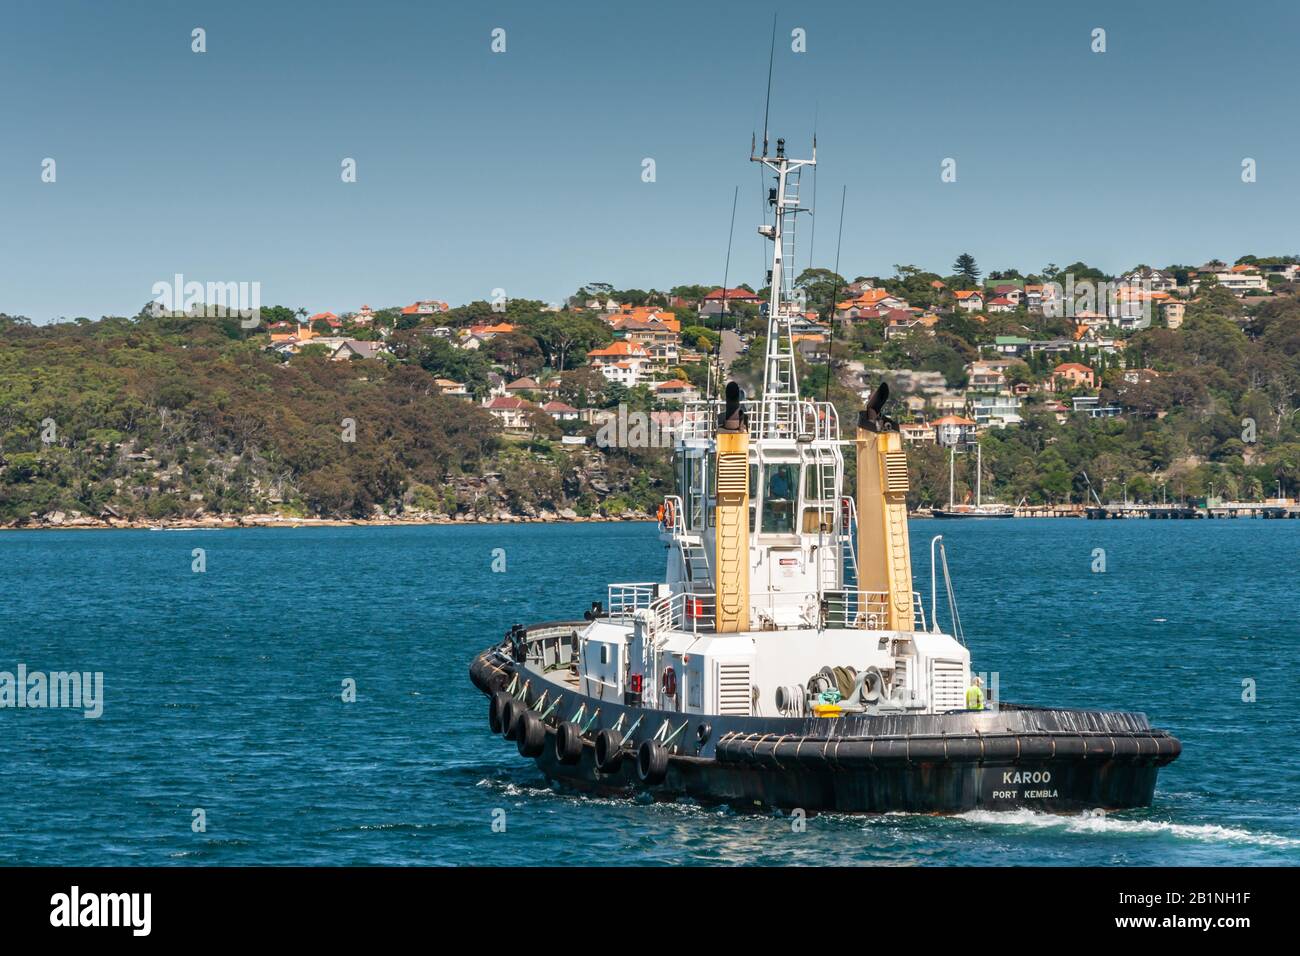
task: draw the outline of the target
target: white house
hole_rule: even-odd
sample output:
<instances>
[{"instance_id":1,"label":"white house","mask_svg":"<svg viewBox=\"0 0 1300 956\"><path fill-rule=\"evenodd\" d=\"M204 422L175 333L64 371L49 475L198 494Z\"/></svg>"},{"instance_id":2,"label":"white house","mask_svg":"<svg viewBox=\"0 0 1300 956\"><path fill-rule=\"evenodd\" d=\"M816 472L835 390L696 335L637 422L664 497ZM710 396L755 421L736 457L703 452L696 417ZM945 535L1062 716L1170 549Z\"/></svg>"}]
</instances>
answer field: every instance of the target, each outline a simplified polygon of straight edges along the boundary
<instances>
[{"instance_id":1,"label":"white house","mask_svg":"<svg viewBox=\"0 0 1300 956\"><path fill-rule=\"evenodd\" d=\"M674 379L656 384L653 389L656 398L662 401L671 401L685 403L700 401L700 391L689 382L679 379Z\"/></svg>"},{"instance_id":2,"label":"white house","mask_svg":"<svg viewBox=\"0 0 1300 956\"><path fill-rule=\"evenodd\" d=\"M1120 285L1132 286L1155 292L1173 292L1177 286L1177 281L1174 275L1165 271L1144 266L1126 273L1120 277Z\"/></svg>"},{"instance_id":3,"label":"white house","mask_svg":"<svg viewBox=\"0 0 1300 956\"><path fill-rule=\"evenodd\" d=\"M970 444L976 440L977 423L961 416L953 415L948 415L935 420L933 424L937 441L941 445L948 446Z\"/></svg>"},{"instance_id":4,"label":"white house","mask_svg":"<svg viewBox=\"0 0 1300 956\"><path fill-rule=\"evenodd\" d=\"M516 432L525 432L529 430L529 414L536 406L520 398L503 396L498 396L493 398L484 405L485 409L497 419L505 430Z\"/></svg>"},{"instance_id":5,"label":"white house","mask_svg":"<svg viewBox=\"0 0 1300 956\"><path fill-rule=\"evenodd\" d=\"M1267 281L1259 272L1235 271L1214 272L1214 277L1217 281L1218 285L1227 289L1238 295L1243 295L1253 292L1260 293L1267 292L1269 288ZM1194 283L1194 288L1198 287L1200 283Z\"/></svg>"},{"instance_id":6,"label":"white house","mask_svg":"<svg viewBox=\"0 0 1300 956\"><path fill-rule=\"evenodd\" d=\"M578 421L582 415L579 410L559 401L550 401L543 405L542 409L557 421Z\"/></svg>"},{"instance_id":7,"label":"white house","mask_svg":"<svg viewBox=\"0 0 1300 956\"><path fill-rule=\"evenodd\" d=\"M590 350L587 355L590 364L609 380L632 387L641 383L646 376L651 359L647 350L643 347L624 340L618 340L603 348Z\"/></svg>"},{"instance_id":8,"label":"white house","mask_svg":"<svg viewBox=\"0 0 1300 956\"><path fill-rule=\"evenodd\" d=\"M971 411L977 425L983 427L991 426L1002 427L1019 425L1023 421L1020 414L1021 406L1020 399L1012 395L983 395L974 398L971 404Z\"/></svg>"}]
</instances>

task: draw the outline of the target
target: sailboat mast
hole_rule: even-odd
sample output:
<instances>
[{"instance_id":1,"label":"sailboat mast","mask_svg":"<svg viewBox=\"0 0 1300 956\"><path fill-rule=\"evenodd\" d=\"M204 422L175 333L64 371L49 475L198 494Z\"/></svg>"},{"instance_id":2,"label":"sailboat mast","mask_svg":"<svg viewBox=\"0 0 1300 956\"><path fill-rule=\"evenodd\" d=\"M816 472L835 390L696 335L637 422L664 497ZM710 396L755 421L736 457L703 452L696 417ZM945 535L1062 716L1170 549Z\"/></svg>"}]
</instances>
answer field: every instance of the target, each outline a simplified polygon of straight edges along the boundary
<instances>
[{"instance_id":1,"label":"sailboat mast","mask_svg":"<svg viewBox=\"0 0 1300 956\"><path fill-rule=\"evenodd\" d=\"M950 471L949 494L949 510L953 510L954 504L955 463L955 445L950 446Z\"/></svg>"},{"instance_id":2,"label":"sailboat mast","mask_svg":"<svg viewBox=\"0 0 1300 956\"><path fill-rule=\"evenodd\" d=\"M982 458L982 445L977 442L977 463L976 486L976 506L978 509L981 505Z\"/></svg>"}]
</instances>

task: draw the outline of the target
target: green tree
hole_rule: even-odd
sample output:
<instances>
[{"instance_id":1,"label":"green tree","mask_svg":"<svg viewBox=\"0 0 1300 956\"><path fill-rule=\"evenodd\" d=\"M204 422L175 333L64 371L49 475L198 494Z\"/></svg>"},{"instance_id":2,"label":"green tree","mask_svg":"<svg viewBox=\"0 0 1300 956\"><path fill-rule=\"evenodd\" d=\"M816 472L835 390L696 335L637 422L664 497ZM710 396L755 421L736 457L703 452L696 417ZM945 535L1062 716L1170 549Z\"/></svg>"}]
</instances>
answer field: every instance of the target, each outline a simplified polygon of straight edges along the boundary
<instances>
[{"instance_id":1,"label":"green tree","mask_svg":"<svg viewBox=\"0 0 1300 956\"><path fill-rule=\"evenodd\" d=\"M978 285L981 273L974 257L970 254L964 252L958 256L952 267L954 273L959 276L967 283L967 287Z\"/></svg>"}]
</instances>

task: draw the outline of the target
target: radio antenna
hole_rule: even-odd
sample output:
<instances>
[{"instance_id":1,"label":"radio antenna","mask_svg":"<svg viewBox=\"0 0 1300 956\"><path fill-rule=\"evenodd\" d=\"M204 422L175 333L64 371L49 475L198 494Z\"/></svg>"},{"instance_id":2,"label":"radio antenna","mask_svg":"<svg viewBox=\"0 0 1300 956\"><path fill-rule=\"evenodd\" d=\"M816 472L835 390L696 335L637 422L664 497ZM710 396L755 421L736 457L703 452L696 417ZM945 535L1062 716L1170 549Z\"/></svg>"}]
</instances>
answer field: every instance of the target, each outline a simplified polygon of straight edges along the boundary
<instances>
[{"instance_id":1,"label":"radio antenna","mask_svg":"<svg viewBox=\"0 0 1300 956\"><path fill-rule=\"evenodd\" d=\"M777 17L776 11L774 11L769 59L769 70L768 74L764 121L763 156L766 157L768 152L770 103L774 58Z\"/></svg>"},{"instance_id":2,"label":"radio antenna","mask_svg":"<svg viewBox=\"0 0 1300 956\"><path fill-rule=\"evenodd\" d=\"M724 282L722 288L722 310L718 321L719 341L715 353L715 375L721 386L721 354L722 336L727 314L726 307L728 291L729 267L734 236L734 227L738 197L739 185L733 188L733 205L724 272ZM712 380L710 380L707 397L712 398Z\"/></svg>"},{"instance_id":3,"label":"radio antenna","mask_svg":"<svg viewBox=\"0 0 1300 956\"><path fill-rule=\"evenodd\" d=\"M808 269L812 269L814 258L817 200L818 167L813 165L813 189L812 206L810 212L810 232ZM817 112L815 108L813 136L813 158L816 159L817 125Z\"/></svg>"},{"instance_id":4,"label":"radio antenna","mask_svg":"<svg viewBox=\"0 0 1300 956\"><path fill-rule=\"evenodd\" d=\"M837 307L839 280L840 257L842 241L842 234L847 186L842 187L842 197L834 274L835 276L830 311L830 332L828 340L827 375L825 394L825 401L830 402L830 387L834 372L833 350L835 327L835 315Z\"/></svg>"}]
</instances>

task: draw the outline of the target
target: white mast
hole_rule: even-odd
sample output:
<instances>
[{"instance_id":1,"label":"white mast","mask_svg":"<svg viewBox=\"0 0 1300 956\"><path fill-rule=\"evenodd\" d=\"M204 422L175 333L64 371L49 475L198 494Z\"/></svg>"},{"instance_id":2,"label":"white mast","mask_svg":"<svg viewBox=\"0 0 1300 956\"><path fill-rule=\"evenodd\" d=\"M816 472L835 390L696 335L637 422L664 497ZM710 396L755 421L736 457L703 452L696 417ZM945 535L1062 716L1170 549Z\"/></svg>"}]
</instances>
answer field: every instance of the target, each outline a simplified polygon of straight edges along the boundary
<instances>
[{"instance_id":1,"label":"white mast","mask_svg":"<svg viewBox=\"0 0 1300 956\"><path fill-rule=\"evenodd\" d=\"M949 495L949 511L953 510L954 504L955 461L955 444L950 447L950 472Z\"/></svg>"},{"instance_id":2,"label":"white mast","mask_svg":"<svg viewBox=\"0 0 1300 956\"><path fill-rule=\"evenodd\" d=\"M751 155L751 161L760 162L775 173L776 186L768 191L768 202L773 210L773 223L760 226L758 232L773 241L772 266L768 276L770 296L759 435L763 437L792 437L794 418L792 408L799 398L791 325L797 307L794 285L794 262L795 219L798 212L806 211L799 206L799 185L802 167L816 164L816 145L814 141L812 160L798 160L785 157L785 139L778 139L775 156L768 157L766 131L762 156Z\"/></svg>"}]
</instances>

